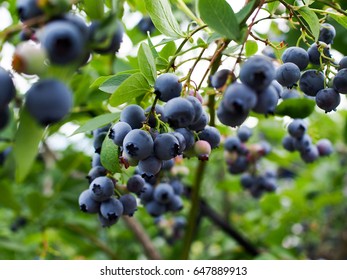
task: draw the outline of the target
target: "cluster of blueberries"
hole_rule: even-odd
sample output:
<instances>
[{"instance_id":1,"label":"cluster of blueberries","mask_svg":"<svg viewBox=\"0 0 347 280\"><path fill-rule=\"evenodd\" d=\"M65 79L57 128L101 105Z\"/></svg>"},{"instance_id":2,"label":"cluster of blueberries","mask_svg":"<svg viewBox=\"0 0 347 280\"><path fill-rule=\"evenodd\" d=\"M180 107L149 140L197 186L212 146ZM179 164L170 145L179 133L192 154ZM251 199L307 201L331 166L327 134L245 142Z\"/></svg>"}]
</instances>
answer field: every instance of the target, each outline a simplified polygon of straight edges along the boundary
<instances>
[{"instance_id":1,"label":"cluster of blueberries","mask_svg":"<svg viewBox=\"0 0 347 280\"><path fill-rule=\"evenodd\" d=\"M134 195L129 193L121 195L117 192L115 192L117 182L112 176L108 176L108 171L103 166L100 159L101 145L103 140L106 136L109 126L93 131L95 153L92 160L92 167L88 174L87 178L90 184L88 189L84 190L79 197L79 205L82 212L98 214L100 222L103 227L108 227L116 223L122 215L133 216L137 208L137 201Z\"/></svg>"},{"instance_id":2,"label":"cluster of blueberries","mask_svg":"<svg viewBox=\"0 0 347 280\"><path fill-rule=\"evenodd\" d=\"M20 19L24 22L46 16L45 20L28 27L24 25L21 38L24 41L17 45L13 58L12 65L15 71L28 75L43 75L49 66L67 67L75 69L86 64L92 53L105 54L113 54L119 50L124 31L121 22L117 21L112 27L106 26L103 22L95 20L88 26L82 18L72 13L68 13L54 14L49 16L45 14L45 10L37 0L21 0L17 2L17 10ZM64 118L69 112L72 106L72 93L68 87L63 83L55 78L42 78L37 82L27 91L26 96L25 105L28 111L37 122L44 126L57 122Z\"/></svg>"},{"instance_id":3,"label":"cluster of blueberries","mask_svg":"<svg viewBox=\"0 0 347 280\"><path fill-rule=\"evenodd\" d=\"M314 145L311 138L307 133L307 125L305 121L301 119L294 119L288 126L288 135L283 138L282 144L285 149L291 152L298 151L300 152L300 155L303 161L307 163L311 163L315 161L320 157L330 155L333 151L333 147L331 142L327 139L321 139Z\"/></svg>"},{"instance_id":4,"label":"cluster of blueberries","mask_svg":"<svg viewBox=\"0 0 347 280\"><path fill-rule=\"evenodd\" d=\"M340 93L347 94L347 57L344 57L337 65L331 57L329 44L331 44L336 34L334 27L327 23L321 25L319 40L317 43L312 44L308 50L298 47L290 47L284 51L282 58L283 64L276 69L269 57L256 55L248 59L241 67L239 77L240 82L237 82L230 70L224 69L217 72L210 80L212 88L223 89L226 82L231 79L232 83L225 90L221 101L217 111L217 115L221 123L233 127L240 126L246 119L251 111L266 115L274 113L279 99L297 98L301 96L297 91L293 89L299 83L300 90L308 97L315 97L316 105L327 113L336 109L340 102ZM330 83L325 80L331 77L325 77L321 70L324 64L330 72L330 66L338 68L338 72ZM304 71L310 63L313 66L320 66L320 69L311 69Z\"/></svg>"},{"instance_id":5,"label":"cluster of blueberries","mask_svg":"<svg viewBox=\"0 0 347 280\"><path fill-rule=\"evenodd\" d=\"M14 99L16 91L15 88L12 78L9 72L0 67L0 85L1 89L0 100L0 130L4 129L8 124L10 119L10 114L9 103Z\"/></svg>"},{"instance_id":6,"label":"cluster of blueberries","mask_svg":"<svg viewBox=\"0 0 347 280\"><path fill-rule=\"evenodd\" d=\"M246 145L246 143L252 135L252 130L246 126L241 126L237 132L237 136L228 137L225 141L224 145L226 162L228 166L229 173L234 174L242 174L240 181L241 185L250 192L253 197L258 198L265 192L274 192L277 188L276 174L269 171L262 175L256 174L257 169L256 165L260 159L270 153L271 149L270 144L264 141L254 144Z\"/></svg>"}]
</instances>

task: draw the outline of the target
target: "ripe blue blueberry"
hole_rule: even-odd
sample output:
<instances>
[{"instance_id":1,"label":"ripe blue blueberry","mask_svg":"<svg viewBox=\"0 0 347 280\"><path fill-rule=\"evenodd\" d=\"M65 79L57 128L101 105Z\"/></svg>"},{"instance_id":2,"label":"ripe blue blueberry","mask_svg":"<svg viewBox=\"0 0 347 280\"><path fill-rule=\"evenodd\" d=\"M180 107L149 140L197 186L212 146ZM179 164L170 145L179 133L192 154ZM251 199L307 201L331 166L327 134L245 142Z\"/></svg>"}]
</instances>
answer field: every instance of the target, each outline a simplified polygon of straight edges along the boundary
<instances>
[{"instance_id":1,"label":"ripe blue blueberry","mask_svg":"<svg viewBox=\"0 0 347 280\"><path fill-rule=\"evenodd\" d=\"M274 114L279 98L277 93L274 87L270 86L269 87L258 93L257 102L253 109L252 110L257 113L266 115L269 114Z\"/></svg>"},{"instance_id":2,"label":"ripe blue blueberry","mask_svg":"<svg viewBox=\"0 0 347 280\"><path fill-rule=\"evenodd\" d=\"M90 184L95 179L99 177L106 176L107 174L107 170L102 166L94 166L89 172L87 176L87 178L89 181Z\"/></svg>"},{"instance_id":3,"label":"ripe blue blueberry","mask_svg":"<svg viewBox=\"0 0 347 280\"><path fill-rule=\"evenodd\" d=\"M212 149L217 148L220 142L220 133L218 129L214 127L210 126L206 126L201 132L199 132L198 136L200 140L204 140L208 142L210 145Z\"/></svg>"},{"instance_id":4,"label":"ripe blue blueberry","mask_svg":"<svg viewBox=\"0 0 347 280\"><path fill-rule=\"evenodd\" d=\"M323 23L321 26L318 40L326 43L327 44L332 44L335 37L336 36L336 32L335 27L328 23Z\"/></svg>"},{"instance_id":5,"label":"ripe blue blueberry","mask_svg":"<svg viewBox=\"0 0 347 280\"><path fill-rule=\"evenodd\" d=\"M158 174L161 169L162 165L162 160L160 160L156 157L154 156L150 156L138 162L138 169L140 173L143 177L151 178Z\"/></svg>"},{"instance_id":6,"label":"ripe blue blueberry","mask_svg":"<svg viewBox=\"0 0 347 280\"><path fill-rule=\"evenodd\" d=\"M288 126L288 131L291 136L295 138L301 138L306 133L307 129L307 124L301 119L294 119Z\"/></svg>"},{"instance_id":7,"label":"ripe blue blueberry","mask_svg":"<svg viewBox=\"0 0 347 280\"><path fill-rule=\"evenodd\" d=\"M296 83L300 78L300 71L299 67L295 64L290 62L287 62L280 66L276 71L276 79L282 86L291 87L296 84Z\"/></svg>"},{"instance_id":8,"label":"ripe blue blueberry","mask_svg":"<svg viewBox=\"0 0 347 280\"><path fill-rule=\"evenodd\" d=\"M125 153L130 157L136 160L142 160L150 156L153 152L153 140L151 136L148 132L139 129L135 129L131 131L125 136L125 137L123 141L123 148Z\"/></svg>"},{"instance_id":9,"label":"ripe blue blueberry","mask_svg":"<svg viewBox=\"0 0 347 280\"><path fill-rule=\"evenodd\" d=\"M39 8L37 0L17 0L17 2L16 6L18 15L21 21L25 21L39 16L43 15L43 13L42 9Z\"/></svg>"},{"instance_id":10,"label":"ripe blue blueberry","mask_svg":"<svg viewBox=\"0 0 347 280\"><path fill-rule=\"evenodd\" d=\"M240 142L247 142L252 135L252 131L249 127L245 126L242 126L238 129L237 134L238 138L242 141Z\"/></svg>"},{"instance_id":11,"label":"ripe blue blueberry","mask_svg":"<svg viewBox=\"0 0 347 280\"><path fill-rule=\"evenodd\" d=\"M321 156L327 156L333 153L334 149L332 144L330 140L326 139L322 139L318 141L316 145L318 149L320 157Z\"/></svg>"},{"instance_id":12,"label":"ripe blue blueberry","mask_svg":"<svg viewBox=\"0 0 347 280\"><path fill-rule=\"evenodd\" d=\"M15 96L15 89L14 84L10 75L6 70L1 67L0 68L0 83L1 87L0 98L0 109L5 108Z\"/></svg>"},{"instance_id":13,"label":"ripe blue blueberry","mask_svg":"<svg viewBox=\"0 0 347 280\"><path fill-rule=\"evenodd\" d=\"M166 102L174 98L176 98L180 96L182 89L182 85L179 80L179 79L175 74L169 73L164 73L157 78L155 82L154 89L155 87L155 93L159 98L159 100Z\"/></svg>"},{"instance_id":14,"label":"ripe blue blueberry","mask_svg":"<svg viewBox=\"0 0 347 280\"><path fill-rule=\"evenodd\" d=\"M317 43L312 44L308 50L307 51L309 56L309 60L312 64L317 65L321 65L321 59L323 63L326 62L326 58L322 57L321 58L321 53L319 49L323 49L323 52L324 56L329 57L331 57L329 46L323 42L319 42L319 46Z\"/></svg>"},{"instance_id":15,"label":"ripe blue blueberry","mask_svg":"<svg viewBox=\"0 0 347 280\"><path fill-rule=\"evenodd\" d=\"M80 194L79 199L79 204L80 210L86 213L98 213L100 208L100 202L95 201L92 197L89 189L87 189Z\"/></svg>"},{"instance_id":16,"label":"ripe blue blueberry","mask_svg":"<svg viewBox=\"0 0 347 280\"><path fill-rule=\"evenodd\" d=\"M145 113L144 110L138 105L134 104L128 106L123 109L120 115L120 121L128 123L131 127L132 129L141 128L146 119Z\"/></svg>"},{"instance_id":17,"label":"ripe blue blueberry","mask_svg":"<svg viewBox=\"0 0 347 280\"><path fill-rule=\"evenodd\" d=\"M124 194L126 195L122 195L119 200L122 203L123 207L123 215L133 216L135 212L136 210L137 212L137 202L135 197L131 194Z\"/></svg>"},{"instance_id":18,"label":"ripe blue blueberry","mask_svg":"<svg viewBox=\"0 0 347 280\"><path fill-rule=\"evenodd\" d=\"M102 202L100 206L100 212L102 216L106 219L111 221L116 220L118 220L123 213L124 209L123 205L120 200L117 199L113 197L103 202Z\"/></svg>"},{"instance_id":19,"label":"ripe blue blueberry","mask_svg":"<svg viewBox=\"0 0 347 280\"><path fill-rule=\"evenodd\" d=\"M347 68L346 68L339 70L335 77L334 76L333 82L333 86L338 92L343 94L347 94Z\"/></svg>"},{"instance_id":20,"label":"ripe blue blueberry","mask_svg":"<svg viewBox=\"0 0 347 280\"><path fill-rule=\"evenodd\" d=\"M107 200L113 195L114 189L114 182L109 178L105 176L101 176L103 177L98 177L91 182L89 188L89 189L91 193L91 197L95 200L100 202L103 201Z\"/></svg>"},{"instance_id":21,"label":"ripe blue blueberry","mask_svg":"<svg viewBox=\"0 0 347 280\"><path fill-rule=\"evenodd\" d=\"M224 102L221 102L217 110L217 116L219 120L222 124L227 125L233 127L240 126L247 118L249 114L249 111L240 112L236 112L230 111L227 109L225 107L223 103Z\"/></svg>"},{"instance_id":22,"label":"ripe blue blueberry","mask_svg":"<svg viewBox=\"0 0 347 280\"><path fill-rule=\"evenodd\" d=\"M298 47L289 47L284 51L282 55L282 59L283 63L291 62L297 65L301 71L305 69L308 66L309 62L309 56L307 52L307 51L302 48Z\"/></svg>"},{"instance_id":23,"label":"ripe blue blueberry","mask_svg":"<svg viewBox=\"0 0 347 280\"><path fill-rule=\"evenodd\" d=\"M132 129L130 125L126 122L125 122L119 121L121 122L117 122L111 129L109 134L109 138L113 140L113 141L116 145L121 146L123 145L123 141L125 137Z\"/></svg>"},{"instance_id":24,"label":"ripe blue blueberry","mask_svg":"<svg viewBox=\"0 0 347 280\"><path fill-rule=\"evenodd\" d=\"M239 83L232 83L226 90L223 98L222 103L227 110L231 112L236 113L242 114L251 110L256 104L257 100L257 96L254 90L246 85Z\"/></svg>"},{"instance_id":25,"label":"ripe blue blueberry","mask_svg":"<svg viewBox=\"0 0 347 280\"><path fill-rule=\"evenodd\" d=\"M194 108L191 102L184 98L178 97L171 99L166 103L164 107L165 115L167 118L169 125L174 128L181 128L189 126L193 121L195 114Z\"/></svg>"},{"instance_id":26,"label":"ripe blue blueberry","mask_svg":"<svg viewBox=\"0 0 347 280\"><path fill-rule=\"evenodd\" d=\"M315 98L317 106L325 111L325 113L329 112L333 110L336 110L336 108L340 103L340 95L335 89L331 88L326 88L321 90L317 93L317 94Z\"/></svg>"},{"instance_id":27,"label":"ripe blue blueberry","mask_svg":"<svg viewBox=\"0 0 347 280\"><path fill-rule=\"evenodd\" d=\"M171 185L166 183L160 183L155 187L153 195L155 200L160 203L166 204L167 203L171 200L174 195L174 193L173 189Z\"/></svg>"},{"instance_id":28,"label":"ripe blue blueberry","mask_svg":"<svg viewBox=\"0 0 347 280\"><path fill-rule=\"evenodd\" d=\"M171 159L175 157L179 154L180 150L179 142L177 138L173 135L169 133L162 133L157 136L154 141L154 154L158 159L163 160L167 160Z\"/></svg>"},{"instance_id":29,"label":"ripe blue blueberry","mask_svg":"<svg viewBox=\"0 0 347 280\"><path fill-rule=\"evenodd\" d=\"M127 182L127 190L134 193L139 194L140 194L145 186L145 180L139 175L133 175L132 178L131 176Z\"/></svg>"},{"instance_id":30,"label":"ripe blue blueberry","mask_svg":"<svg viewBox=\"0 0 347 280\"><path fill-rule=\"evenodd\" d=\"M319 72L315 70L306 70L302 75L299 82L299 86L300 88L306 95L311 96L316 96L317 92L322 89L324 88L324 76L322 72Z\"/></svg>"},{"instance_id":31,"label":"ripe blue blueberry","mask_svg":"<svg viewBox=\"0 0 347 280\"><path fill-rule=\"evenodd\" d=\"M213 75L212 76L210 82L211 82L211 86L217 89L222 88L225 84L226 83L229 76L230 74L231 76L231 71L227 69L223 69L218 71Z\"/></svg>"}]
</instances>

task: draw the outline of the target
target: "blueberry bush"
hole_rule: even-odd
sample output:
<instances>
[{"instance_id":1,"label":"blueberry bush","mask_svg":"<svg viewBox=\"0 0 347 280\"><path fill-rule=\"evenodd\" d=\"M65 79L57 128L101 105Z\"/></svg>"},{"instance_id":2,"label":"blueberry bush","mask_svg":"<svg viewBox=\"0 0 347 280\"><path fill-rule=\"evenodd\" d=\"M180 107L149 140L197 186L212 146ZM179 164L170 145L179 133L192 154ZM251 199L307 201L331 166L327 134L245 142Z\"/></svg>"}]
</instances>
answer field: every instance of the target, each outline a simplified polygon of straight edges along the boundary
<instances>
[{"instance_id":1,"label":"blueberry bush","mask_svg":"<svg viewBox=\"0 0 347 280\"><path fill-rule=\"evenodd\" d=\"M345 259L347 255L347 197L347 113L346 109L347 79L347 3L342 0L254 0L240 1L212 0L18 0L0 1L0 87L0 259Z\"/></svg>"}]
</instances>

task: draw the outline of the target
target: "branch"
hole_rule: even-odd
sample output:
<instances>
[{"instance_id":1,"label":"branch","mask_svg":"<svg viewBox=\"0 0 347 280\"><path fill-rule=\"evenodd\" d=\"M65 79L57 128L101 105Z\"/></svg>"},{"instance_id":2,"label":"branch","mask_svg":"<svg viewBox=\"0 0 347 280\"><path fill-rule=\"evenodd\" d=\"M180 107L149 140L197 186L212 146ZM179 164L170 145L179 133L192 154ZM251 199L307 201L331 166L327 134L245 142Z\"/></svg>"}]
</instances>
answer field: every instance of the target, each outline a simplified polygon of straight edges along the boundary
<instances>
[{"instance_id":1,"label":"branch","mask_svg":"<svg viewBox=\"0 0 347 280\"><path fill-rule=\"evenodd\" d=\"M132 231L135 235L143 247L146 255L149 259L155 260L159 260L163 258L161 256L154 246L146 232L140 223L133 217L123 216L123 220Z\"/></svg>"}]
</instances>

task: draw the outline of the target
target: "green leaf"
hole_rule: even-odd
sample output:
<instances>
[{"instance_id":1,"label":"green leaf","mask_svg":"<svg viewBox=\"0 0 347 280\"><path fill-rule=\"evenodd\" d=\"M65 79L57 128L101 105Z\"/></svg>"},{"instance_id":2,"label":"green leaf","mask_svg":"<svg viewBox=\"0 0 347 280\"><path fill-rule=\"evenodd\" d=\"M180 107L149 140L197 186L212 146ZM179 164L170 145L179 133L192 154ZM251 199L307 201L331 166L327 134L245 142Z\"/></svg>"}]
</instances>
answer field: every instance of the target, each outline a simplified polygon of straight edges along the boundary
<instances>
[{"instance_id":1,"label":"green leaf","mask_svg":"<svg viewBox=\"0 0 347 280\"><path fill-rule=\"evenodd\" d=\"M35 121L25 109L20 112L20 122L15 138L14 151L13 149L16 166L16 181L20 182L24 180L28 174L34 161L38 151L38 147L43 135L44 129L35 122Z\"/></svg>"},{"instance_id":2,"label":"green leaf","mask_svg":"<svg viewBox=\"0 0 347 280\"><path fill-rule=\"evenodd\" d=\"M114 75L110 75L108 76L101 76L96 79L90 86L90 88L95 89L99 88L101 85L102 84L109 79L113 77L114 77Z\"/></svg>"},{"instance_id":3,"label":"green leaf","mask_svg":"<svg viewBox=\"0 0 347 280\"><path fill-rule=\"evenodd\" d=\"M176 38L185 37L185 36L181 31L181 29L172 12L169 0L145 0L146 8L156 28L163 34L170 37Z\"/></svg>"},{"instance_id":4,"label":"green leaf","mask_svg":"<svg viewBox=\"0 0 347 280\"><path fill-rule=\"evenodd\" d=\"M257 4L257 0L251 0L253 1L249 1L249 3L242 8L238 13L236 13L237 22L240 24L244 24L252 13L254 9Z\"/></svg>"},{"instance_id":5,"label":"green leaf","mask_svg":"<svg viewBox=\"0 0 347 280\"><path fill-rule=\"evenodd\" d=\"M132 100L137 97L147 93L152 89L147 80L142 73L135 73L125 80L117 89L112 95L109 100L109 104L112 106L118 106L124 103Z\"/></svg>"},{"instance_id":6,"label":"green leaf","mask_svg":"<svg viewBox=\"0 0 347 280\"><path fill-rule=\"evenodd\" d=\"M145 77L149 83L149 84L154 85L154 83L157 77L156 66L154 57L150 48L147 44L143 43L140 46L138 53L138 62L140 70Z\"/></svg>"},{"instance_id":7,"label":"green leaf","mask_svg":"<svg viewBox=\"0 0 347 280\"><path fill-rule=\"evenodd\" d=\"M275 1L275 2L268 3L267 6L270 13L273 14L277 9L281 3L279 1Z\"/></svg>"},{"instance_id":8,"label":"green leaf","mask_svg":"<svg viewBox=\"0 0 347 280\"><path fill-rule=\"evenodd\" d=\"M104 5L103 1L88 0L84 0L84 10L90 19L91 18L92 20L96 19L100 19L103 17L104 13Z\"/></svg>"},{"instance_id":9,"label":"green leaf","mask_svg":"<svg viewBox=\"0 0 347 280\"><path fill-rule=\"evenodd\" d=\"M248 40L245 45L245 53L247 57L249 57L257 53L258 49L258 45L256 41L250 40Z\"/></svg>"},{"instance_id":10,"label":"green leaf","mask_svg":"<svg viewBox=\"0 0 347 280\"><path fill-rule=\"evenodd\" d=\"M107 80L102 83L99 88L101 91L106 92L111 94L115 92L118 87L128 78L132 75L130 74L122 74L120 73L111 77Z\"/></svg>"},{"instance_id":11,"label":"green leaf","mask_svg":"<svg viewBox=\"0 0 347 280\"><path fill-rule=\"evenodd\" d=\"M318 40L320 29L320 25L319 20L317 16L311 9L306 6L303 6L299 7L295 7L296 13L300 14L298 15L299 17L301 16L308 25L310 30L312 33L316 41Z\"/></svg>"},{"instance_id":12,"label":"green leaf","mask_svg":"<svg viewBox=\"0 0 347 280\"><path fill-rule=\"evenodd\" d=\"M109 137L105 137L105 139L102 145L100 157L102 165L108 170L114 174L115 173L120 173L121 171L121 167L119 163L119 157L118 148Z\"/></svg>"},{"instance_id":13,"label":"green leaf","mask_svg":"<svg viewBox=\"0 0 347 280\"><path fill-rule=\"evenodd\" d=\"M212 1L208 0L199 0L198 6L201 17L209 26L217 32L223 35L232 40L237 40L240 36L240 31L237 19L234 12L229 4L224 0L216 0Z\"/></svg>"},{"instance_id":14,"label":"green leaf","mask_svg":"<svg viewBox=\"0 0 347 280\"><path fill-rule=\"evenodd\" d=\"M116 112L118 113L109 113L98 116L88 121L83 125L81 126L76 130L75 130L71 136L79 133L83 133L87 132L92 131L100 127L102 127L118 119L120 115L120 113Z\"/></svg>"},{"instance_id":15,"label":"green leaf","mask_svg":"<svg viewBox=\"0 0 347 280\"><path fill-rule=\"evenodd\" d=\"M277 106L275 113L276 115L283 116L289 116L293 118L305 118L309 116L313 111L315 106L315 101L308 99L304 99L298 98L300 99L289 99L285 100Z\"/></svg>"},{"instance_id":16,"label":"green leaf","mask_svg":"<svg viewBox=\"0 0 347 280\"><path fill-rule=\"evenodd\" d=\"M174 41L171 41L166 44L165 45L162 49L159 54L160 56L161 57L167 60L172 56L175 54L176 50L177 50L176 45Z\"/></svg>"},{"instance_id":17,"label":"green leaf","mask_svg":"<svg viewBox=\"0 0 347 280\"><path fill-rule=\"evenodd\" d=\"M343 27L346 28L347 28L347 17L342 14L339 13L333 14L330 13L329 16L332 18Z\"/></svg>"},{"instance_id":18,"label":"green leaf","mask_svg":"<svg viewBox=\"0 0 347 280\"><path fill-rule=\"evenodd\" d=\"M38 217L44 210L46 205L47 199L41 193L37 191L33 191L33 192L27 195L26 198L27 205L28 205L33 216L34 217Z\"/></svg>"}]
</instances>

